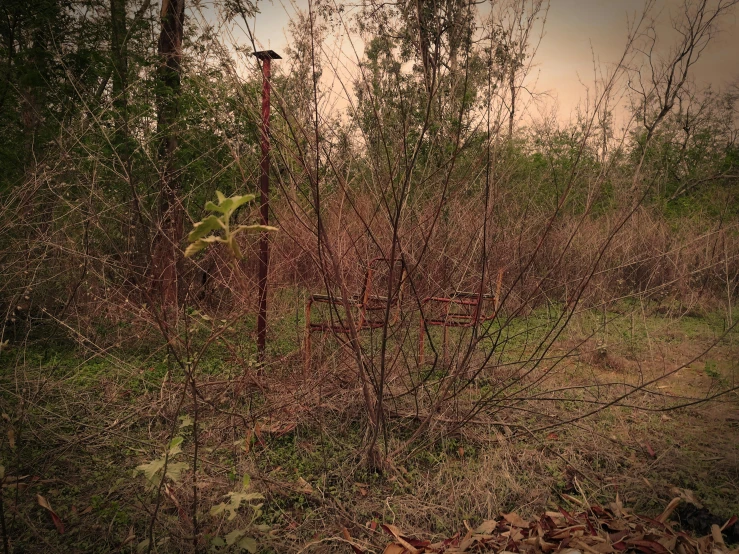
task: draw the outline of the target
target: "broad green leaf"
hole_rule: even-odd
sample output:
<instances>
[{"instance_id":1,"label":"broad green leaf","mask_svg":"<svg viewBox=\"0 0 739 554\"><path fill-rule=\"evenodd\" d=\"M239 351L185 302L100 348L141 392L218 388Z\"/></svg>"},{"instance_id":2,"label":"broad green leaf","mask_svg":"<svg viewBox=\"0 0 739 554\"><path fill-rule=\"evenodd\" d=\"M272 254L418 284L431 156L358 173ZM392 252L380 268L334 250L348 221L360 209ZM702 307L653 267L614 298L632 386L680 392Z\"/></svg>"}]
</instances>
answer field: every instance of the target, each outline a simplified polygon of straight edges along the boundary
<instances>
[{"instance_id":1,"label":"broad green leaf","mask_svg":"<svg viewBox=\"0 0 739 554\"><path fill-rule=\"evenodd\" d=\"M236 228L231 234L235 234L241 231L245 231L250 232L250 231L259 232L272 232L279 231L279 228L273 226L257 224L251 225L241 225Z\"/></svg>"},{"instance_id":2,"label":"broad green leaf","mask_svg":"<svg viewBox=\"0 0 739 554\"><path fill-rule=\"evenodd\" d=\"M249 474L244 474L242 482L243 484L243 488L244 490L248 489L248 488L250 484L250 479L251 481Z\"/></svg>"},{"instance_id":3,"label":"broad green leaf","mask_svg":"<svg viewBox=\"0 0 739 554\"><path fill-rule=\"evenodd\" d=\"M218 236L213 235L198 240L190 245L188 247L185 251L184 256L187 257L191 257L198 252L203 249L209 244L220 242L225 242L222 238Z\"/></svg>"},{"instance_id":4,"label":"broad green leaf","mask_svg":"<svg viewBox=\"0 0 739 554\"><path fill-rule=\"evenodd\" d=\"M221 213L225 214L226 212L225 208L216 204L211 201L207 201L205 205L205 209L209 211L212 211ZM211 216L214 217L216 216Z\"/></svg>"},{"instance_id":5,"label":"broad green leaf","mask_svg":"<svg viewBox=\"0 0 739 554\"><path fill-rule=\"evenodd\" d=\"M234 256L238 260L242 260L243 256L241 252L240 247L233 234L229 239L229 246Z\"/></svg>"},{"instance_id":6,"label":"broad green leaf","mask_svg":"<svg viewBox=\"0 0 739 554\"><path fill-rule=\"evenodd\" d=\"M253 554L257 551L257 544L255 539L251 537L246 537L239 541L238 546L247 551Z\"/></svg>"},{"instance_id":7,"label":"broad green leaf","mask_svg":"<svg viewBox=\"0 0 739 554\"><path fill-rule=\"evenodd\" d=\"M249 502L253 500L263 500L264 496L260 493L253 492L249 493L240 493L232 492L231 494L233 499L238 499L240 503L242 501Z\"/></svg>"},{"instance_id":8,"label":"broad green leaf","mask_svg":"<svg viewBox=\"0 0 739 554\"><path fill-rule=\"evenodd\" d=\"M215 215L210 215L201 221L194 224L192 231L188 234L188 241L193 242L206 236L213 231L224 229L225 226L221 220Z\"/></svg>"},{"instance_id":9,"label":"broad green leaf","mask_svg":"<svg viewBox=\"0 0 739 554\"><path fill-rule=\"evenodd\" d=\"M215 235L212 235L199 239L207 244L211 244L221 242L226 242L224 239L219 236Z\"/></svg>"},{"instance_id":10,"label":"broad green leaf","mask_svg":"<svg viewBox=\"0 0 739 554\"><path fill-rule=\"evenodd\" d=\"M245 528L240 530L238 529L233 531L225 536L226 545L232 545L238 541L246 532Z\"/></svg>"},{"instance_id":11,"label":"broad green leaf","mask_svg":"<svg viewBox=\"0 0 739 554\"><path fill-rule=\"evenodd\" d=\"M254 500L259 500L265 498L259 493L244 493L230 492L228 495L230 500L226 503L221 503L211 508L210 513L212 515L217 515L226 512L228 513L228 520L232 520L236 517L236 512L240 507L243 502L248 502Z\"/></svg>"},{"instance_id":12,"label":"broad green leaf","mask_svg":"<svg viewBox=\"0 0 739 554\"><path fill-rule=\"evenodd\" d=\"M226 219L230 219L231 215L235 210L234 206L235 202L234 202L233 198L226 198L219 206Z\"/></svg>"},{"instance_id":13,"label":"broad green leaf","mask_svg":"<svg viewBox=\"0 0 739 554\"><path fill-rule=\"evenodd\" d=\"M226 509L228 505L224 503L220 503L220 504L212 506L209 512L212 516L218 515L224 512Z\"/></svg>"},{"instance_id":14,"label":"broad green leaf","mask_svg":"<svg viewBox=\"0 0 739 554\"><path fill-rule=\"evenodd\" d=\"M211 202L206 203L206 209L212 211L216 211L223 214L228 218L242 205L253 200L255 196L253 194L237 196L233 196L229 198L225 198L222 194L218 195L219 203L217 206Z\"/></svg>"},{"instance_id":15,"label":"broad green leaf","mask_svg":"<svg viewBox=\"0 0 739 554\"><path fill-rule=\"evenodd\" d=\"M183 415L179 417L180 423L180 429L186 428L192 426L193 422L192 418L188 415Z\"/></svg>"},{"instance_id":16,"label":"broad green leaf","mask_svg":"<svg viewBox=\"0 0 739 554\"><path fill-rule=\"evenodd\" d=\"M212 546L221 547L226 546L226 543L223 538L219 537L214 537L211 541Z\"/></svg>"},{"instance_id":17,"label":"broad green leaf","mask_svg":"<svg viewBox=\"0 0 739 554\"><path fill-rule=\"evenodd\" d=\"M181 475L184 470L188 469L189 465L185 462L178 462L174 463L170 462L167 466L166 476L172 480L172 481L177 482L181 479Z\"/></svg>"},{"instance_id":18,"label":"broad green leaf","mask_svg":"<svg viewBox=\"0 0 739 554\"><path fill-rule=\"evenodd\" d=\"M233 208L234 210L246 203L250 202L255 199L255 194L246 194L248 195L235 196L231 198L233 201Z\"/></svg>"},{"instance_id":19,"label":"broad green leaf","mask_svg":"<svg viewBox=\"0 0 739 554\"><path fill-rule=\"evenodd\" d=\"M173 438L169 445L169 453L170 457L174 456L177 454L182 452L180 446L184 439L183 437L178 435Z\"/></svg>"},{"instance_id":20,"label":"broad green leaf","mask_svg":"<svg viewBox=\"0 0 739 554\"><path fill-rule=\"evenodd\" d=\"M202 240L198 240L190 244L186 249L184 253L184 257L187 258L192 257L207 246L206 242Z\"/></svg>"},{"instance_id":21,"label":"broad green leaf","mask_svg":"<svg viewBox=\"0 0 739 554\"><path fill-rule=\"evenodd\" d=\"M162 457L154 460L148 463L139 465L135 468L136 470L144 473L146 477L149 481L153 481L156 474L161 471L164 466L164 458Z\"/></svg>"},{"instance_id":22,"label":"broad green leaf","mask_svg":"<svg viewBox=\"0 0 739 554\"><path fill-rule=\"evenodd\" d=\"M209 200L205 205L205 209L222 215L211 215L196 224L187 237L191 244L185 249L185 257L191 257L207 247L209 243L221 242L226 243L232 254L237 259L243 258L239 245L235 242L234 238L237 233L243 231L251 232L262 231L277 231L276 227L257 225L237 226L233 232L229 230L230 218L236 209L255 198L255 194L238 195L228 198L217 190L218 205ZM219 231L224 230L223 236L211 235L212 231Z\"/></svg>"}]
</instances>

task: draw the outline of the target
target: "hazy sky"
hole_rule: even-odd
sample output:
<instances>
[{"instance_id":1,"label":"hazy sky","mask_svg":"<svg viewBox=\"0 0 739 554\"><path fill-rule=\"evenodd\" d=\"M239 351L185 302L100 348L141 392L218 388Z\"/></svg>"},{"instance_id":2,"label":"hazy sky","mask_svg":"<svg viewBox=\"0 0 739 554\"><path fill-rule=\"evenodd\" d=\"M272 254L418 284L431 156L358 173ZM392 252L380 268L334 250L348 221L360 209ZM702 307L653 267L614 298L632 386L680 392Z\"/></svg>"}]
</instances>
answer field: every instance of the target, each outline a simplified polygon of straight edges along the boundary
<instances>
[{"instance_id":1,"label":"hazy sky","mask_svg":"<svg viewBox=\"0 0 739 554\"><path fill-rule=\"evenodd\" d=\"M529 80L538 92L547 91L558 104L560 119L567 119L585 93L584 84L590 86L593 81L593 54L599 63L607 67L619 60L625 43L628 19L632 20L644 7L644 0L551 0L544 34L535 61L535 65ZM739 9L723 20L721 33L709 47L694 70L695 81L700 84L710 83L721 88L739 79ZM271 48L283 53L288 42L287 34L289 21L296 8L307 9L307 0L274 0L260 3L261 12L253 23L255 37L262 47ZM654 14L657 18L657 30L664 46L674 37L670 32L670 16L679 13L683 0L658 0ZM347 60L351 63L355 58L344 37L343 47Z\"/></svg>"},{"instance_id":2,"label":"hazy sky","mask_svg":"<svg viewBox=\"0 0 739 554\"><path fill-rule=\"evenodd\" d=\"M540 79L537 88L550 90L557 96L563 113L571 110L582 96L584 89L578 78L587 84L593 83L593 53L601 63L613 64L619 60L626 40L627 28L627 17L633 21L635 14L643 9L645 2L638 0L552 0L544 37L537 56ZM737 24L738 9L723 22L722 31L704 53L703 57L695 67L694 75L697 83L711 83L718 87L723 87L739 78L739 28ZM683 0L664 0L657 5L657 31L667 44L674 36L670 28L670 14L678 15Z\"/></svg>"}]
</instances>

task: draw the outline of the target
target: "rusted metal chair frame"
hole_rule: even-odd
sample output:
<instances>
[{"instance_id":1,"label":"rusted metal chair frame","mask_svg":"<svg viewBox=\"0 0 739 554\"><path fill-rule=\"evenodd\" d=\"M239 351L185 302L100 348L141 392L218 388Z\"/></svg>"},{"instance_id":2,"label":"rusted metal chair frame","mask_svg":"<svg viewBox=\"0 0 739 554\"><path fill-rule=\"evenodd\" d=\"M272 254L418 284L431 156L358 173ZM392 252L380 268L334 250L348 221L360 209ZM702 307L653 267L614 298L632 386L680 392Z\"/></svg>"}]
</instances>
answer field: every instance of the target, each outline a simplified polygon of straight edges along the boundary
<instances>
[{"instance_id":1,"label":"rusted metal chair frame","mask_svg":"<svg viewBox=\"0 0 739 554\"><path fill-rule=\"evenodd\" d=\"M349 308L357 310L358 316L355 330L360 331L380 328L385 325L384 314L381 319L372 318L372 313L386 310L388 297L373 293L373 278L380 262L389 266L399 264L400 273L397 292L391 300L391 312L388 325L393 326L399 318L403 289L406 275L402 260L377 257L370 261L365 272L362 290L360 294L349 299ZM313 332L349 334L351 329L343 322L311 322L311 311L314 303L321 303L328 304L332 307L344 308L344 304L340 296L321 294L311 294L308 299L305 310L305 319L306 325L304 346L306 371L309 367L311 355L311 337Z\"/></svg>"},{"instance_id":2,"label":"rusted metal chair frame","mask_svg":"<svg viewBox=\"0 0 739 554\"><path fill-rule=\"evenodd\" d=\"M424 298L421 304L420 328L419 337L419 361L421 365L425 363L424 348L425 335L429 326L443 326L443 356L445 363L447 358L448 328L472 327L495 318L499 309L500 295L504 270L500 270L496 282L496 290L494 294L482 293L482 286L479 292L469 292L457 291L449 297L433 296ZM424 317L424 313L430 312L426 309L435 303L447 306L442 317ZM486 301L492 304L492 310L486 314L483 310ZM458 313L450 311L455 307L462 307L468 313Z\"/></svg>"}]
</instances>

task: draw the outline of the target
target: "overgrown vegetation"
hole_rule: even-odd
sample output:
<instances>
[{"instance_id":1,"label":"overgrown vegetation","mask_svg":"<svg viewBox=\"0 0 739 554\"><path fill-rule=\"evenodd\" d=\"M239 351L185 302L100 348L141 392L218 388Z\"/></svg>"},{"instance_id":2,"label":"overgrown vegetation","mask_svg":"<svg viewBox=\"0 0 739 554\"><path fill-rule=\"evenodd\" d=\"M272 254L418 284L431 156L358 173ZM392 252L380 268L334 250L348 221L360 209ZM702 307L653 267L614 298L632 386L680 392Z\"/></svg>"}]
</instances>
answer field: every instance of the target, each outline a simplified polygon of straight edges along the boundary
<instances>
[{"instance_id":1,"label":"overgrown vegetation","mask_svg":"<svg viewBox=\"0 0 739 554\"><path fill-rule=\"evenodd\" d=\"M260 44L250 29L259 6L240 0L213 4L127 0L72 2L11 0L0 7L0 258L0 408L0 514L4 552L231 552L383 551L382 522L441 539L505 511L530 515L568 503L609 502L617 493L635 509L654 516L679 489L690 490L715 513L727 518L739 510L736 295L739 279L738 89L699 88L691 72L735 8L736 0L695 0L667 10L652 0L628 21L621 60L600 69L574 121L539 116L547 106L531 75L550 7L543 0L342 3L310 0L291 20L289 48L273 66L270 211L275 227L261 226L254 204L260 161ZM258 237L270 231L268 344L262 356L256 346ZM675 33L664 38L656 31L667 13Z\"/></svg>"}]
</instances>

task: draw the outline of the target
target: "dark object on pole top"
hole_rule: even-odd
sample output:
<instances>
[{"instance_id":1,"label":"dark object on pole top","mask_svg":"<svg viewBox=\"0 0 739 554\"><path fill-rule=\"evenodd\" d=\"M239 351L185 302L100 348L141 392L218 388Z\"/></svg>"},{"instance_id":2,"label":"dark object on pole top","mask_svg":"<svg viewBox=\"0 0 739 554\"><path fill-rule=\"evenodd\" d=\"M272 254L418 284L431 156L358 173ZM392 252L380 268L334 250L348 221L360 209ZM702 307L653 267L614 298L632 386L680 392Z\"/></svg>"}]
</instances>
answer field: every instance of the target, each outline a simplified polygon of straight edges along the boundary
<instances>
[{"instance_id":1,"label":"dark object on pole top","mask_svg":"<svg viewBox=\"0 0 739 554\"><path fill-rule=\"evenodd\" d=\"M256 51L252 54L259 59L263 60L282 59L281 56L272 50L266 50L262 51Z\"/></svg>"}]
</instances>

